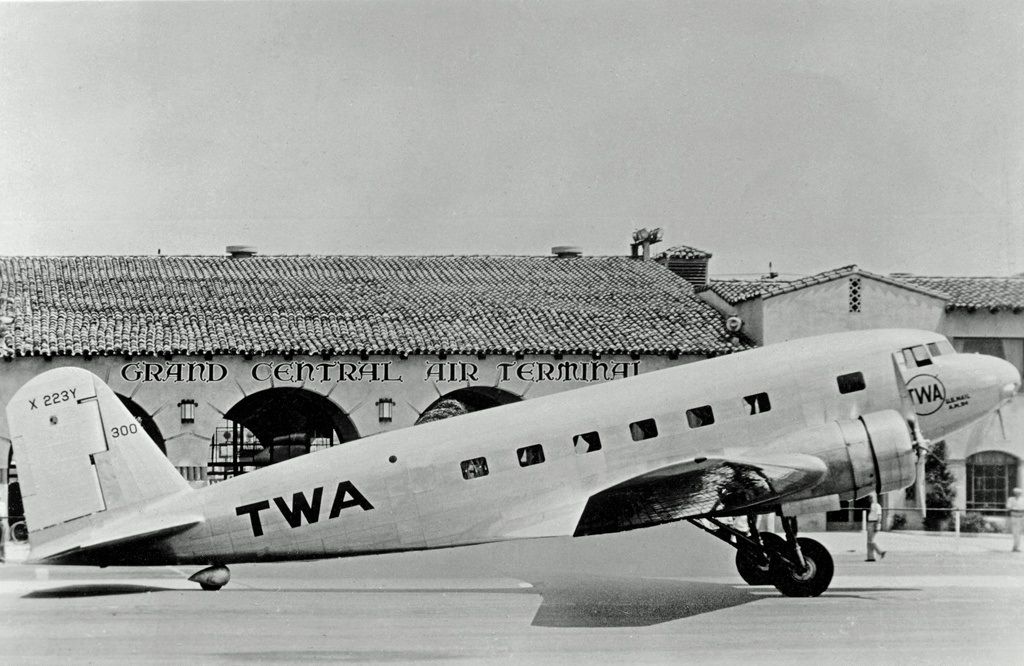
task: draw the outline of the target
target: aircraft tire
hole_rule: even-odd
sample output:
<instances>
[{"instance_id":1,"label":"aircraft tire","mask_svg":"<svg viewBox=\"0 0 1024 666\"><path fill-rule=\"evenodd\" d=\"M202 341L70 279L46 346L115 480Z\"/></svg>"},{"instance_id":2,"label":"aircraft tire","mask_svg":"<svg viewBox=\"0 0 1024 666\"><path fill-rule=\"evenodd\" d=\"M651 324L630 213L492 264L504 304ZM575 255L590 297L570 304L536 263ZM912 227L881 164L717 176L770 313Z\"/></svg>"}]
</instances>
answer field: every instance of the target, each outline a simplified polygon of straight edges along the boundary
<instances>
[{"instance_id":1,"label":"aircraft tire","mask_svg":"<svg viewBox=\"0 0 1024 666\"><path fill-rule=\"evenodd\" d=\"M216 591L222 588L222 585L216 585L205 583L200 583L200 587L204 590L209 591Z\"/></svg>"},{"instance_id":2,"label":"aircraft tire","mask_svg":"<svg viewBox=\"0 0 1024 666\"><path fill-rule=\"evenodd\" d=\"M813 597L821 595L829 586L834 573L834 565L832 557L826 548L815 540L801 537L798 542L805 561L808 567L806 572L798 572L783 563L772 567L774 575L773 585L784 595L791 597Z\"/></svg>"},{"instance_id":3,"label":"aircraft tire","mask_svg":"<svg viewBox=\"0 0 1024 666\"><path fill-rule=\"evenodd\" d=\"M765 565L761 563L761 558L750 549L741 547L737 549L735 561L738 573L744 581L750 585L767 585L772 584L774 579L771 570L771 564ZM774 533L761 533L761 539L763 544L768 553L770 562L773 558L773 553L779 550L785 543L783 539Z\"/></svg>"}]
</instances>

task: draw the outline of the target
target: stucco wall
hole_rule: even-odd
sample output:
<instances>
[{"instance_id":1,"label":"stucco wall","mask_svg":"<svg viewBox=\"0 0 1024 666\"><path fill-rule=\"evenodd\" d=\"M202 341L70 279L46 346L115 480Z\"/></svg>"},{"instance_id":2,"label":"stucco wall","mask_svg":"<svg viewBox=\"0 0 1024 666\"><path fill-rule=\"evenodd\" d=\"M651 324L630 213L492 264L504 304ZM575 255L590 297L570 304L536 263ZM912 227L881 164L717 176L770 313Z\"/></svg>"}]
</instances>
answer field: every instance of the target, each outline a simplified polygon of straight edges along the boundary
<instances>
[{"instance_id":1,"label":"stucco wall","mask_svg":"<svg viewBox=\"0 0 1024 666\"><path fill-rule=\"evenodd\" d=\"M938 330L944 316L945 300L861 276L860 312L850 312L850 276L763 299L763 317L764 343L768 344L826 333L879 328L913 328L927 330Z\"/></svg>"}]
</instances>

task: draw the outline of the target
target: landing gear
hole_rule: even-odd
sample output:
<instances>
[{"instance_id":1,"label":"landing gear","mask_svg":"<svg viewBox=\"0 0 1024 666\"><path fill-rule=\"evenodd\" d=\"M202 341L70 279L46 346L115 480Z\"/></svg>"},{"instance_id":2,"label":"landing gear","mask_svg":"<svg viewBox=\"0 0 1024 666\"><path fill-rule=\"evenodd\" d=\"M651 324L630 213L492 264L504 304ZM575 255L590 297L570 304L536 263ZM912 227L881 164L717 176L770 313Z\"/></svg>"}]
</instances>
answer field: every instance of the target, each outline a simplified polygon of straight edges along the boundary
<instances>
[{"instance_id":1,"label":"landing gear","mask_svg":"<svg viewBox=\"0 0 1024 666\"><path fill-rule=\"evenodd\" d=\"M818 542L808 538L798 538L796 518L781 516L786 535L785 539L773 533L760 533L756 526L756 516L748 516L749 534L740 531L713 518L702 519L714 525L716 529L711 529L699 520L690 518L689 522L737 548L736 567L742 579L750 585L774 585L783 595L793 597L808 597L819 596L828 588L834 573L833 560L827 549Z\"/></svg>"},{"instance_id":2,"label":"landing gear","mask_svg":"<svg viewBox=\"0 0 1024 666\"><path fill-rule=\"evenodd\" d=\"M771 572L771 558L785 546L785 540L773 533L762 533L760 536L763 550L742 545L737 546L736 561L737 570L744 581L751 585L765 585L772 584L773 580Z\"/></svg>"},{"instance_id":3,"label":"landing gear","mask_svg":"<svg viewBox=\"0 0 1024 666\"><path fill-rule=\"evenodd\" d=\"M805 565L802 570L781 560L772 573L774 578L772 582L783 595L793 597L813 597L821 595L829 586L834 572L833 560L825 547L815 540L801 537L797 540Z\"/></svg>"},{"instance_id":4,"label":"landing gear","mask_svg":"<svg viewBox=\"0 0 1024 666\"><path fill-rule=\"evenodd\" d=\"M188 580L193 582L197 582L203 590L212 591L218 590L229 582L230 578L230 571L225 565L214 565L202 570L191 576Z\"/></svg>"}]
</instances>

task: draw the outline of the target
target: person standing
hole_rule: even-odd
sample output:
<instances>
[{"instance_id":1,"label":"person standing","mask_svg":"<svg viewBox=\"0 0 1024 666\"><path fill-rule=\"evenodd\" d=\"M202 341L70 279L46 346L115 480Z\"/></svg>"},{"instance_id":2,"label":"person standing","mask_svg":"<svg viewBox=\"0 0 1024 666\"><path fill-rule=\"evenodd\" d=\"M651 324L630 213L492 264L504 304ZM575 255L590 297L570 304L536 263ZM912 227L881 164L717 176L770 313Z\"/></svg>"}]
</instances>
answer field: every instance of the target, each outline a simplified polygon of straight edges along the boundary
<instances>
[{"instance_id":1,"label":"person standing","mask_svg":"<svg viewBox=\"0 0 1024 666\"><path fill-rule=\"evenodd\" d=\"M882 559L887 554L877 546L875 539L882 517L882 508L878 501L877 494L871 493L871 503L867 518L867 557L866 561L871 562L877 561L874 556L876 552Z\"/></svg>"},{"instance_id":2,"label":"person standing","mask_svg":"<svg viewBox=\"0 0 1024 666\"><path fill-rule=\"evenodd\" d=\"M1013 488L1013 494L1007 500L1006 507L1009 513L1009 518L1013 539L1013 552L1021 552L1022 533L1024 535L1024 490L1019 487Z\"/></svg>"}]
</instances>

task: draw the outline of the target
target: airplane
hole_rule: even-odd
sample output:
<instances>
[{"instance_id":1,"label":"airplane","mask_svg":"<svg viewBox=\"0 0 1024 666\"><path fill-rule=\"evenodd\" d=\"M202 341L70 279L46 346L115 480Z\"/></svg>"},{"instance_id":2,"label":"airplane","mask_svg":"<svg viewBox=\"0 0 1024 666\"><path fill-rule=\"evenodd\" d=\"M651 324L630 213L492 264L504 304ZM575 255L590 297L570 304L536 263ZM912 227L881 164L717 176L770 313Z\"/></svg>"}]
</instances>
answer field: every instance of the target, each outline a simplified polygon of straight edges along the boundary
<instances>
[{"instance_id":1,"label":"airplane","mask_svg":"<svg viewBox=\"0 0 1024 666\"><path fill-rule=\"evenodd\" d=\"M12 398L7 409L30 534L30 563L97 566L204 565L191 579L207 590L221 589L231 578L227 564L341 557L460 546L515 539L606 534L685 520L735 547L737 571L748 584L775 586L784 596L819 596L829 587L835 569L831 555L817 540L798 536L798 516L838 508L839 500L892 491L923 482L923 464L930 443L997 410L1018 392L1022 377L1011 363L989 356L957 353L944 336L928 331L882 330L838 333L780 343L365 438L286 461L198 489L191 489L106 384L90 372L69 366L32 377ZM784 536L757 529L758 515L780 515Z\"/></svg>"}]
</instances>

